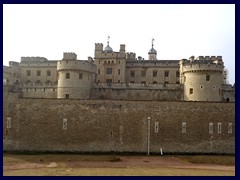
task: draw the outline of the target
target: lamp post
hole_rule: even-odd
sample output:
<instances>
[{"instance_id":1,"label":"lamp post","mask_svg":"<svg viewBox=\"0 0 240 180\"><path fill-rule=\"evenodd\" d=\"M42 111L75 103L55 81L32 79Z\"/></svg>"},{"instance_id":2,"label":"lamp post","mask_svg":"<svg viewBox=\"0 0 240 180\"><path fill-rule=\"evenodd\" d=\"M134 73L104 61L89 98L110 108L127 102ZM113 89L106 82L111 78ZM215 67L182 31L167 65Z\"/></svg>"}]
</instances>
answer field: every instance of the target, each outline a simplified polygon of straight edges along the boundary
<instances>
[{"instance_id":1,"label":"lamp post","mask_svg":"<svg viewBox=\"0 0 240 180\"><path fill-rule=\"evenodd\" d=\"M147 139L147 144L148 148L147 155L151 154L150 153L150 123L151 117L146 118L148 119L148 126Z\"/></svg>"}]
</instances>

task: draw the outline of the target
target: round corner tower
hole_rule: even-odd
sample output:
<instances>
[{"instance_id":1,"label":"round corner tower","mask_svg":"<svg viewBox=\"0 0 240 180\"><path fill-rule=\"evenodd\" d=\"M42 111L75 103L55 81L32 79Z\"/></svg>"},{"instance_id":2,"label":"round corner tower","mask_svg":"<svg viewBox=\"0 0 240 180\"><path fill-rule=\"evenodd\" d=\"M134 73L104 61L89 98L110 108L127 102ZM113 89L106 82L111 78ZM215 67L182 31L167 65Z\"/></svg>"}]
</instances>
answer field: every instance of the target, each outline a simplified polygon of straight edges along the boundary
<instances>
[{"instance_id":1,"label":"round corner tower","mask_svg":"<svg viewBox=\"0 0 240 180\"><path fill-rule=\"evenodd\" d=\"M183 100L188 101L220 101L222 100L222 96L221 89L223 82L223 73L224 65L221 56L210 56L212 57L207 56L203 57L204 56L200 56L196 59L194 59L194 56L191 56L189 60L184 59L180 61L180 74L181 74L180 78L181 84L183 84L184 85Z\"/></svg>"},{"instance_id":2,"label":"round corner tower","mask_svg":"<svg viewBox=\"0 0 240 180\"><path fill-rule=\"evenodd\" d=\"M92 85L95 79L96 71L96 66L90 61L83 61L77 60L77 55L74 53L64 53L64 56L62 60L57 62L58 83L58 85L57 98L76 99L89 99Z\"/></svg>"}]
</instances>

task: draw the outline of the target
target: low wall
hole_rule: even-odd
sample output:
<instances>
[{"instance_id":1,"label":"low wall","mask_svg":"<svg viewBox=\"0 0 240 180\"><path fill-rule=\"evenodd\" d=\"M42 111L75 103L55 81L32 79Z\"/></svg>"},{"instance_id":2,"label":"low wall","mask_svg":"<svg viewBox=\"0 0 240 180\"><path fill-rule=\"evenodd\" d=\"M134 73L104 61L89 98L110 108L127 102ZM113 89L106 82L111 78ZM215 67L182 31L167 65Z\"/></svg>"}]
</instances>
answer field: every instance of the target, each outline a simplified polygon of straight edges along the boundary
<instances>
[{"instance_id":1,"label":"low wall","mask_svg":"<svg viewBox=\"0 0 240 180\"><path fill-rule=\"evenodd\" d=\"M4 103L4 151L34 151L49 152L53 151L64 152L120 152L147 153L148 137L148 130L150 131L150 153L160 153L160 147L164 153L218 153L235 154L235 103L179 102L136 101L85 100L55 99L15 99ZM213 123L213 134L209 134L209 123ZM186 133L183 134L182 123L186 123ZM218 122L222 123L221 129L221 133L218 133ZM229 123L232 123L232 133L228 133ZM147 117L151 117L149 129Z\"/></svg>"}]
</instances>

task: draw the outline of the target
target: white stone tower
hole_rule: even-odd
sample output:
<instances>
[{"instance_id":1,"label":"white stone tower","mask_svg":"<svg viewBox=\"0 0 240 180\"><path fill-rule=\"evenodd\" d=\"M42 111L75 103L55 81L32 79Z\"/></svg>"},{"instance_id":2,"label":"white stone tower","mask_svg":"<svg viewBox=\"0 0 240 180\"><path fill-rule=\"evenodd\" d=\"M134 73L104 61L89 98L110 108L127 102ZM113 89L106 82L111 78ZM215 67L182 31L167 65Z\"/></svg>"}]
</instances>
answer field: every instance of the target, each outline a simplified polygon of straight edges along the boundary
<instances>
[{"instance_id":1,"label":"white stone tower","mask_svg":"<svg viewBox=\"0 0 240 180\"><path fill-rule=\"evenodd\" d=\"M149 51L148 53L149 57L148 59L151 60L157 60L157 51L153 48L154 44L153 43L154 39L152 37L152 47Z\"/></svg>"},{"instance_id":2,"label":"white stone tower","mask_svg":"<svg viewBox=\"0 0 240 180\"><path fill-rule=\"evenodd\" d=\"M207 56L203 57L204 56L200 56L196 59L194 59L194 56L190 56L189 60L184 59L180 61L180 80L182 85L183 83L184 87L184 95L183 100L188 101L221 101L222 94L221 89L223 82L223 73L224 65L221 56L210 56L212 57Z\"/></svg>"},{"instance_id":3,"label":"white stone tower","mask_svg":"<svg viewBox=\"0 0 240 180\"><path fill-rule=\"evenodd\" d=\"M58 83L58 85L57 98L78 99L89 99L92 85L95 80L96 71L96 67L93 63L93 62L89 60L87 61L83 61L77 60L77 55L74 53L64 53L64 56L62 60L57 62Z\"/></svg>"}]
</instances>

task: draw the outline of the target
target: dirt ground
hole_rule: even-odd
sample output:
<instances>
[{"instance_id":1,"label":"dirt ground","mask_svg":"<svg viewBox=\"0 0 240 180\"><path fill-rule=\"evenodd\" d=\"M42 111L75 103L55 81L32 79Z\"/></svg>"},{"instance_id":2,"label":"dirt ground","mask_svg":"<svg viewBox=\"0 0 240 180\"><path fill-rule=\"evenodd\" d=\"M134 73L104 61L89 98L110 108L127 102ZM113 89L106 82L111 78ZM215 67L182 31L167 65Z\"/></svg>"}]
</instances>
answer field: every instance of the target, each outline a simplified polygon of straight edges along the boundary
<instances>
[{"instance_id":1,"label":"dirt ground","mask_svg":"<svg viewBox=\"0 0 240 180\"><path fill-rule=\"evenodd\" d=\"M74 156L70 156L64 161L52 161L44 160L44 158L38 158L38 160L32 161L24 161L19 163L14 163L14 161L10 163L4 162L3 171L3 175L11 175L11 171L25 170L29 169L29 170L45 168L57 168L84 169L88 168L92 170L93 168L97 169L98 168L105 169L109 168L114 169L129 168L127 169L136 168L146 168L151 169L158 168L164 168L188 170L211 170L212 172L216 171L216 176L218 172L231 172L230 175L235 175L235 166L218 165L212 164L195 164L184 161L178 157L164 156L119 156L115 159L101 160L77 160ZM13 158L15 156L9 156L9 157ZM145 175L150 175L149 173Z\"/></svg>"}]
</instances>

